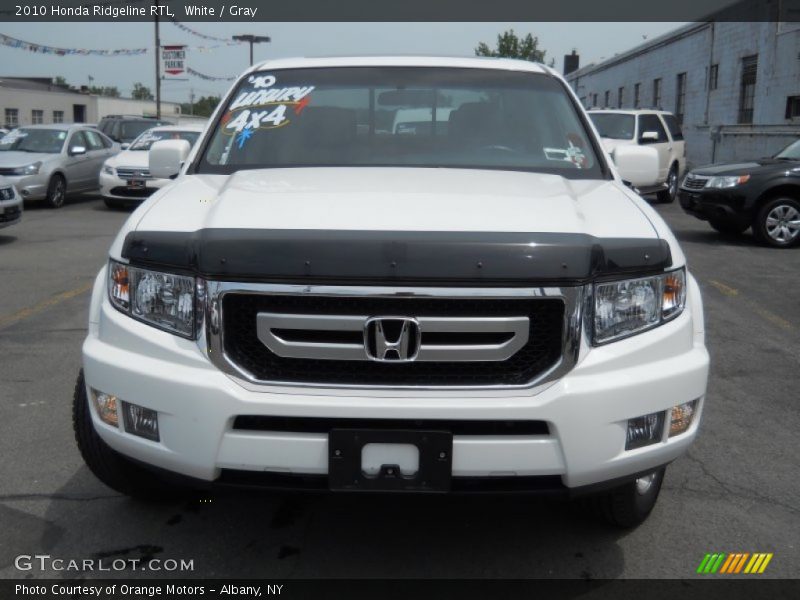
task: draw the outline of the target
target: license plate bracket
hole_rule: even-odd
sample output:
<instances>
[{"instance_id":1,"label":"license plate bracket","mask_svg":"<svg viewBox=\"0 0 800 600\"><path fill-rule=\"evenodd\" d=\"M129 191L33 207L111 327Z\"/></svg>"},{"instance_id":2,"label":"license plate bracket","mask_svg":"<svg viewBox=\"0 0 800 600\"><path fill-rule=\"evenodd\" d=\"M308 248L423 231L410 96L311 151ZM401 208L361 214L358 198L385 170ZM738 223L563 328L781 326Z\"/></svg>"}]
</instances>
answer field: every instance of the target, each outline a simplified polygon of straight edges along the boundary
<instances>
[{"instance_id":1,"label":"license plate bracket","mask_svg":"<svg viewBox=\"0 0 800 600\"><path fill-rule=\"evenodd\" d=\"M329 432L328 459L329 488L337 491L448 492L451 486L453 435L448 431L389 430L369 429L333 429ZM370 476L362 470L362 450L366 444L413 444L419 449L419 466L415 475L403 475L397 465L383 465L379 473Z\"/></svg>"},{"instance_id":2,"label":"license plate bracket","mask_svg":"<svg viewBox=\"0 0 800 600\"><path fill-rule=\"evenodd\" d=\"M127 187L131 189L143 189L145 186L145 182L144 180L136 179L130 179L132 180L127 180Z\"/></svg>"}]
</instances>

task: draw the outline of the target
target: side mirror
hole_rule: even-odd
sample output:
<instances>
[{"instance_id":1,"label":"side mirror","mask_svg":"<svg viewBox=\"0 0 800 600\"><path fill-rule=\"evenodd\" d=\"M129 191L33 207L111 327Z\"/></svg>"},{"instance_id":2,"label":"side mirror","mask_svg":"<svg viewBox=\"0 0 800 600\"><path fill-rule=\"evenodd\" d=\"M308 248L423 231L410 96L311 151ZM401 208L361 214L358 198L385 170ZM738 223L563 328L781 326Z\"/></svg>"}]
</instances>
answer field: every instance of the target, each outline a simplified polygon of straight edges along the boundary
<instances>
[{"instance_id":1,"label":"side mirror","mask_svg":"<svg viewBox=\"0 0 800 600\"><path fill-rule=\"evenodd\" d=\"M151 147L148 154L149 166L150 173L152 177L162 179L168 179L173 178L178 175L183 165L191 150L191 146L189 142L185 140L162 140L154 143Z\"/></svg>"},{"instance_id":2,"label":"side mirror","mask_svg":"<svg viewBox=\"0 0 800 600\"><path fill-rule=\"evenodd\" d=\"M636 188L648 187L656 185L659 175L659 158L657 150L653 148L633 145L623 145L615 148L611 155L621 178Z\"/></svg>"},{"instance_id":3,"label":"side mirror","mask_svg":"<svg viewBox=\"0 0 800 600\"><path fill-rule=\"evenodd\" d=\"M84 155L87 151L86 147L82 146L74 146L69 149L69 154L72 156Z\"/></svg>"},{"instance_id":4,"label":"side mirror","mask_svg":"<svg viewBox=\"0 0 800 600\"><path fill-rule=\"evenodd\" d=\"M122 143L120 146L121 150L126 150L130 147L130 143Z\"/></svg>"},{"instance_id":5,"label":"side mirror","mask_svg":"<svg viewBox=\"0 0 800 600\"><path fill-rule=\"evenodd\" d=\"M659 136L658 132L654 131L646 131L641 133L639 140L644 143L651 143L659 141Z\"/></svg>"}]
</instances>

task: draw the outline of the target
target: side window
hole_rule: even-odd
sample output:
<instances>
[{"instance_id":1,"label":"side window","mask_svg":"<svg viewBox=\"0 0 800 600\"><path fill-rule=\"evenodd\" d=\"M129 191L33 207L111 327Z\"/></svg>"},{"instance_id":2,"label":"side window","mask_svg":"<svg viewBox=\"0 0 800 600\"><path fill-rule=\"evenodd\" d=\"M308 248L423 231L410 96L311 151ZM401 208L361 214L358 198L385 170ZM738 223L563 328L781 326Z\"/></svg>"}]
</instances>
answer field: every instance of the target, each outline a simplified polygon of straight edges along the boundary
<instances>
[{"instance_id":1,"label":"side window","mask_svg":"<svg viewBox=\"0 0 800 600\"><path fill-rule=\"evenodd\" d=\"M672 115L665 114L661 115L674 142L675 141L680 141L684 139L683 133L676 117Z\"/></svg>"},{"instance_id":2,"label":"side window","mask_svg":"<svg viewBox=\"0 0 800 600\"><path fill-rule=\"evenodd\" d=\"M83 131L76 131L71 137L68 145L68 149L72 149L73 147L82 146L88 150L89 150L88 143L84 135Z\"/></svg>"},{"instance_id":3,"label":"side window","mask_svg":"<svg viewBox=\"0 0 800 600\"><path fill-rule=\"evenodd\" d=\"M668 141L666 132L657 115L651 114L639 115L639 144L663 143ZM643 134L653 132L657 134L657 139L645 139Z\"/></svg>"},{"instance_id":4,"label":"side window","mask_svg":"<svg viewBox=\"0 0 800 600\"><path fill-rule=\"evenodd\" d=\"M113 146L113 142L107 137L105 135L99 134L102 143L104 148L110 148Z\"/></svg>"},{"instance_id":5,"label":"side window","mask_svg":"<svg viewBox=\"0 0 800 600\"><path fill-rule=\"evenodd\" d=\"M88 150L103 150L104 148L100 135L96 131L85 130L81 133L83 133L88 143Z\"/></svg>"}]
</instances>

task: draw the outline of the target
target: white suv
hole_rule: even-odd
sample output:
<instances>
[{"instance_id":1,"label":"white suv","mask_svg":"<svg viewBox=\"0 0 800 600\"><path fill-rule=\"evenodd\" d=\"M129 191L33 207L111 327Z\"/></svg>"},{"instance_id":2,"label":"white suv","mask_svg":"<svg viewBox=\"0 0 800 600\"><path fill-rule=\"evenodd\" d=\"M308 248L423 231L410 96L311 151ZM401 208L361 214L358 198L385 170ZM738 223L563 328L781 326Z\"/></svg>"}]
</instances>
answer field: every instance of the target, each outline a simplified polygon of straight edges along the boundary
<instances>
[{"instance_id":1,"label":"white suv","mask_svg":"<svg viewBox=\"0 0 800 600\"><path fill-rule=\"evenodd\" d=\"M239 77L193 150L186 140L157 141L150 150L150 171L157 178L179 175L173 185L156 192L134 212L119 233L96 280L74 404L74 422L79 448L92 471L111 488L136 496L160 496L178 481L193 486L253 485L353 492L557 491L567 495L594 493L607 518L626 527L643 521L655 504L667 464L686 451L698 432L708 373L700 292L677 241L660 216L622 181L656 177L656 151L634 146L615 150L613 165L569 86L553 69L524 61L468 58L364 57L274 60L254 67ZM397 112L422 108L431 124L392 130Z\"/></svg>"},{"instance_id":2,"label":"white suv","mask_svg":"<svg viewBox=\"0 0 800 600\"><path fill-rule=\"evenodd\" d=\"M633 110L613 109L591 109L589 114L606 148L609 152L622 145L647 145L658 151L659 163L658 177L654 185L638 189L643 194L656 193L659 201L672 204L677 196L678 184L686 166L686 151L684 137L678 120L672 113L660 110L638 109Z\"/></svg>"}]
</instances>

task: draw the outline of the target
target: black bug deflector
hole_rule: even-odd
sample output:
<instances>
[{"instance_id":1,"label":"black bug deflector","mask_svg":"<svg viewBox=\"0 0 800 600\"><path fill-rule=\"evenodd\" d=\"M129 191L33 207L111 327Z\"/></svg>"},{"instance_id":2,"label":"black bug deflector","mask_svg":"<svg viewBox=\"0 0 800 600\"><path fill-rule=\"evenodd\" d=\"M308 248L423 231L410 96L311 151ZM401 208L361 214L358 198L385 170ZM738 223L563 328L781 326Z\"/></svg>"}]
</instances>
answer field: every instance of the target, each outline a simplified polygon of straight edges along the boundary
<instances>
[{"instance_id":1,"label":"black bug deflector","mask_svg":"<svg viewBox=\"0 0 800 600\"><path fill-rule=\"evenodd\" d=\"M595 278L656 273L672 265L669 243L659 238L599 238L581 233L450 232L315 230L204 229L194 232L167 232L135 231L127 234L121 255L135 265L166 270L190 271L213 280L266 280L274 282L357 283L452 285L527 285L539 283L583 284Z\"/></svg>"}]
</instances>

